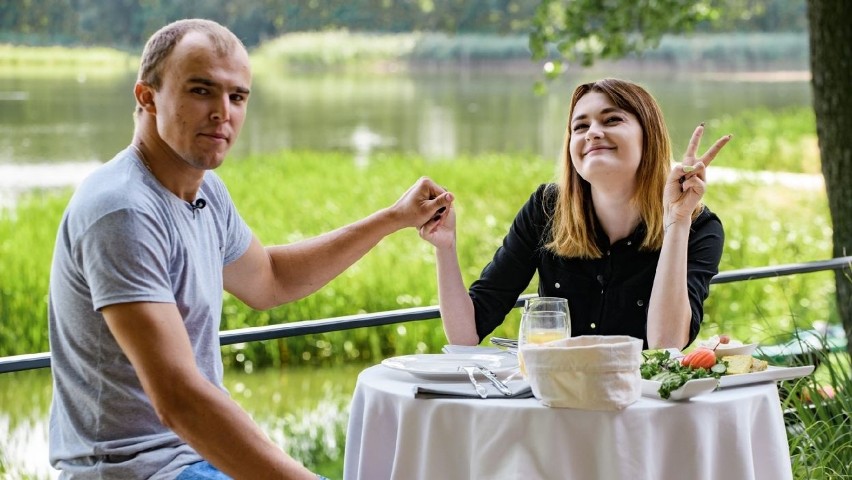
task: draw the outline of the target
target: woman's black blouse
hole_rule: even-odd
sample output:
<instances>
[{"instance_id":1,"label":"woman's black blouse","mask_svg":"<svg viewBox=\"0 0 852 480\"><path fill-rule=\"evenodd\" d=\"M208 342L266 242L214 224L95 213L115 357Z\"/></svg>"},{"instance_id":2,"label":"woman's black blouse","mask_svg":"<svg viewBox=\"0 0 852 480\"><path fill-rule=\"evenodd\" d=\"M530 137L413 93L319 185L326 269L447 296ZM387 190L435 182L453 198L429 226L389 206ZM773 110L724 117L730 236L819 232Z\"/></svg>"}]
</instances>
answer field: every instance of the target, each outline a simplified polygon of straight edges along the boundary
<instances>
[{"instance_id":1,"label":"woman's black blouse","mask_svg":"<svg viewBox=\"0 0 852 480\"><path fill-rule=\"evenodd\" d=\"M502 323L537 271L539 278L538 295L568 298L572 336L587 335L627 335L642 339L647 349L646 327L648 307L660 252L639 250L645 234L645 224L640 224L629 237L610 245L606 234L597 234L597 243L604 256L598 259L581 259L558 256L543 247L549 237L548 222L555 205L555 185L541 185L518 213L502 245L469 290L474 306L477 332L481 341ZM724 241L724 232L720 219L706 208L693 222L690 233L687 258L687 288L692 313L689 344L697 337L703 317L703 303L709 293L710 280L717 274Z\"/></svg>"}]
</instances>

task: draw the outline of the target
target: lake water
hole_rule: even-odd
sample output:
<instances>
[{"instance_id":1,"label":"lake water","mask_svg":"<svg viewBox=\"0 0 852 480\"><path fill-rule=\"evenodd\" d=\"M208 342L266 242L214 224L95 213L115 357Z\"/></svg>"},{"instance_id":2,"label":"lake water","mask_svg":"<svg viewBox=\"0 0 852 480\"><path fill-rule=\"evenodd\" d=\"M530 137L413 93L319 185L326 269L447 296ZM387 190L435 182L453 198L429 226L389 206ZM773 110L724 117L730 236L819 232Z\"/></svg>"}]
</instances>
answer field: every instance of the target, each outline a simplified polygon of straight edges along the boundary
<instances>
[{"instance_id":1,"label":"lake water","mask_svg":"<svg viewBox=\"0 0 852 480\"><path fill-rule=\"evenodd\" d=\"M341 150L351 152L354 162L368 162L377 151L411 152L435 160L495 151L556 159L562 140L570 92L577 83L605 76L629 78L645 85L661 102L679 154L696 124L761 106L771 110L810 105L810 88L806 74L743 75L683 74L649 71L576 73L552 85L546 95L536 97L531 90L535 78L525 74L488 72L453 72L385 75L290 75L255 77L248 121L231 157L289 149ZM0 77L0 202L25 188L76 184L87 172L128 144L132 134L132 73L116 78L72 78L16 77L4 71ZM325 369L320 372L257 372L250 375L228 373L230 389L267 428L280 433L285 419L306 418L303 428L309 432L341 415L352 390L357 372L350 369ZM54 475L46 461L47 415L50 393L49 371L0 374L0 477L5 472L48 479Z\"/></svg>"},{"instance_id":2,"label":"lake water","mask_svg":"<svg viewBox=\"0 0 852 480\"><path fill-rule=\"evenodd\" d=\"M610 75L630 79L645 85L661 102L678 156L683 150L695 124L758 107L773 109L810 105L811 98L807 72L778 72L754 74L679 73L649 69L620 72L614 67L610 70L588 71L570 75L552 83L544 96L532 93L536 77L527 72L456 71L384 74L288 74L255 76L247 121L230 157L292 149L351 151L354 163L366 164L376 151L409 152L432 160L495 152L519 154L548 159L557 159L563 137L570 93L577 84ZM134 73L107 77L88 77L83 74L61 77L28 77L5 73L0 76L0 207L13 205L18 194L34 187L75 186L96 166L107 160L131 141Z\"/></svg>"},{"instance_id":3,"label":"lake water","mask_svg":"<svg viewBox=\"0 0 852 480\"><path fill-rule=\"evenodd\" d=\"M525 74L485 72L455 72L379 75L334 74L255 76L247 122L232 156L289 149L347 150L359 161L367 161L370 153L379 150L417 153L427 158L448 158L486 152L508 152L555 158L561 145L570 93L577 83L610 75L639 81L655 94L663 107L676 146L681 152L695 124L756 107L775 109L810 104L810 86L805 75L680 74L642 71L601 71L570 75L552 84L547 95L537 96L531 90L536 77ZM0 75L0 164L87 164L104 161L128 144L132 134L132 72L120 77L100 78L73 77L53 78Z\"/></svg>"}]
</instances>

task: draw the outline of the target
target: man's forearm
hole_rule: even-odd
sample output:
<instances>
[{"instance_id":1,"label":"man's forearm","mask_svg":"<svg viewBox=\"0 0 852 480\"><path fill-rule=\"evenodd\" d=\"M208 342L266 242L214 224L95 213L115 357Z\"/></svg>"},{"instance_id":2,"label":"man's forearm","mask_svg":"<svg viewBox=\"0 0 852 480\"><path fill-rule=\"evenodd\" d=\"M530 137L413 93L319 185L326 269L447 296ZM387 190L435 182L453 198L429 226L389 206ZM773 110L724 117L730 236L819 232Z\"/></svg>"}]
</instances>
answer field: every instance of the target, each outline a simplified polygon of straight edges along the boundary
<instances>
[{"instance_id":1,"label":"man's forearm","mask_svg":"<svg viewBox=\"0 0 852 480\"><path fill-rule=\"evenodd\" d=\"M305 297L321 288L363 257L385 237L404 227L393 220L391 212L385 208L359 221L324 234L288 245L266 247L269 256L275 287L279 293L275 296L277 305Z\"/></svg>"},{"instance_id":2,"label":"man's forearm","mask_svg":"<svg viewBox=\"0 0 852 480\"><path fill-rule=\"evenodd\" d=\"M178 398L173 398L158 410L165 425L173 430L209 462L234 479L255 479L259 478L282 479L317 479L315 475L289 456L269 439L238 404L223 392L205 380L200 380L195 386L189 385Z\"/></svg>"}]
</instances>

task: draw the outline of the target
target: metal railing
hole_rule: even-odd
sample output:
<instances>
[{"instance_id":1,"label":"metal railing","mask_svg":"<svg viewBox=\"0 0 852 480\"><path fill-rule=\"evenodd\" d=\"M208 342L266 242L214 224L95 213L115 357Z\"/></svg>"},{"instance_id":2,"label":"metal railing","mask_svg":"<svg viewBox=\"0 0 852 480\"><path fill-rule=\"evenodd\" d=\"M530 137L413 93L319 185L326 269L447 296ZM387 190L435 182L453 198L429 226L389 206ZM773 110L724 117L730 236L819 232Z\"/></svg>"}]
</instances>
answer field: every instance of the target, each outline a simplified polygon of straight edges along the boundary
<instances>
[{"instance_id":1,"label":"metal railing","mask_svg":"<svg viewBox=\"0 0 852 480\"><path fill-rule=\"evenodd\" d=\"M220 344L225 345L347 330L352 329L440 318L438 306L428 306L373 313L337 317L325 319L310 320L258 327L251 327L220 332ZM728 283L808 273L829 270L838 270L852 267L852 255L820 261L764 267L733 270L719 273L711 280L712 284ZM50 367L50 352L42 353L17 355L0 358L0 373ZM516 307L522 306L525 299L534 295L524 295L517 300Z\"/></svg>"}]
</instances>

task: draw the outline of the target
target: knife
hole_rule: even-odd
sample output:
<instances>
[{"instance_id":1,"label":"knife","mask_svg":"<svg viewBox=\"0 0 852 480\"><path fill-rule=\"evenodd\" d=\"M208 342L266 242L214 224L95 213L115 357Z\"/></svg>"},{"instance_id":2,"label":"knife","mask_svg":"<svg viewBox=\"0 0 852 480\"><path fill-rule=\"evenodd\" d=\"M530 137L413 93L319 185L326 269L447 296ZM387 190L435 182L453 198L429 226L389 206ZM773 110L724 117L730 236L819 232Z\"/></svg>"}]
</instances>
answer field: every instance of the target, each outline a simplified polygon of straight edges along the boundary
<instances>
[{"instance_id":1,"label":"knife","mask_svg":"<svg viewBox=\"0 0 852 480\"><path fill-rule=\"evenodd\" d=\"M481 365L476 365L477 369L505 396L510 396L513 394L511 390L505 383L498 379L496 375L491 371L487 369Z\"/></svg>"},{"instance_id":2,"label":"knife","mask_svg":"<svg viewBox=\"0 0 852 480\"><path fill-rule=\"evenodd\" d=\"M487 389L479 383L476 379L474 374L474 370L479 367L471 366L460 366L459 368L466 371L472 384L478 395L482 398L487 398Z\"/></svg>"}]
</instances>

